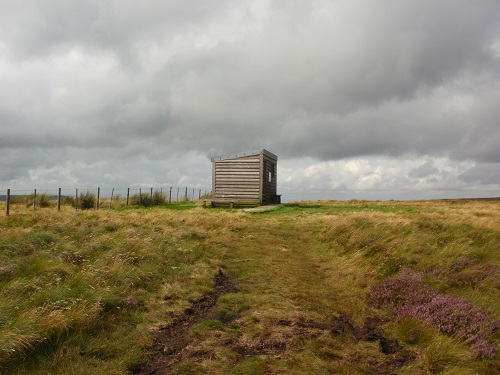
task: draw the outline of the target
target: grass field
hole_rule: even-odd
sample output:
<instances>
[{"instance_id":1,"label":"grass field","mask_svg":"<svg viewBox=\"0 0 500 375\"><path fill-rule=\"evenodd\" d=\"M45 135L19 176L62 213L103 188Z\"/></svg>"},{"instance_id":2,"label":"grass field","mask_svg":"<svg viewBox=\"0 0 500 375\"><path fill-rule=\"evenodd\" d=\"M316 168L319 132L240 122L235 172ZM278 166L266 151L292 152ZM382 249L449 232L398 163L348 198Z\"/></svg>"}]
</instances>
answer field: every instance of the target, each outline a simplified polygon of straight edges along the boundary
<instances>
[{"instance_id":1,"label":"grass field","mask_svg":"<svg viewBox=\"0 0 500 375\"><path fill-rule=\"evenodd\" d=\"M354 374L500 374L499 346L500 336L500 201L426 201L408 202L386 201L317 201L281 205L272 210L260 212L204 208L192 203L175 204L166 208L125 208L78 211L64 205L59 213L52 207L32 211L23 205L11 206L11 216L0 216L0 373L5 374Z\"/></svg>"}]
</instances>

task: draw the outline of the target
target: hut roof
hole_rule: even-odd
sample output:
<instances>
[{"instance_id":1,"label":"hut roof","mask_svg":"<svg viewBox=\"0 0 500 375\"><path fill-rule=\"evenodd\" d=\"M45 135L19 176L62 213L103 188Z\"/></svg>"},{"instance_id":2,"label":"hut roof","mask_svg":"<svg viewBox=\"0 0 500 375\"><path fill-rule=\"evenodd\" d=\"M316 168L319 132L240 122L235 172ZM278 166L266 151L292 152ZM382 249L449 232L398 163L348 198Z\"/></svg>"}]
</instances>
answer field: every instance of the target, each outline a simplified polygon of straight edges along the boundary
<instances>
[{"instance_id":1,"label":"hut roof","mask_svg":"<svg viewBox=\"0 0 500 375\"><path fill-rule=\"evenodd\" d=\"M232 159L249 156L263 154L277 161L278 160L278 156L270 152L265 149L259 149L261 150L256 150L245 152L241 152L232 154L217 156L211 157L211 162L224 160L228 159Z\"/></svg>"}]
</instances>

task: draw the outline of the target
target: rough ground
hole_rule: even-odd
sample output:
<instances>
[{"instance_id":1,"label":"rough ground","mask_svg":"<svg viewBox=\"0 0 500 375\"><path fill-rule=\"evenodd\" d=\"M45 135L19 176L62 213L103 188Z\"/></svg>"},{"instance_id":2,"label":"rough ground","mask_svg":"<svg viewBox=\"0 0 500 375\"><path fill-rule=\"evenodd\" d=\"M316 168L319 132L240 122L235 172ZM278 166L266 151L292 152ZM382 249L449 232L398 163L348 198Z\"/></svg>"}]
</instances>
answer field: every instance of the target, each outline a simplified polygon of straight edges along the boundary
<instances>
[{"instance_id":1,"label":"rough ground","mask_svg":"<svg viewBox=\"0 0 500 375\"><path fill-rule=\"evenodd\" d=\"M210 319L214 307L218 301L219 297L227 293L234 293L238 290L231 279L220 270L214 279L215 286L213 291L207 293L192 303L192 306L186 310L168 326L162 328L155 333L152 345L150 350L151 354L150 366L133 372L136 374L144 375L161 374L170 374L174 366L179 362L199 356L203 356L203 354L190 350L189 332L192 325L206 319Z\"/></svg>"},{"instance_id":2,"label":"rough ground","mask_svg":"<svg viewBox=\"0 0 500 375\"><path fill-rule=\"evenodd\" d=\"M219 298L226 293L234 293L238 291L233 281L230 277L220 270L214 279L215 288L193 302L191 307L187 309L169 325L158 330L155 334L150 350L150 363L148 367L136 370L133 374L146 375L153 375L171 374L178 363L188 360L202 361L206 353L197 351L189 338L190 329L195 324L206 319L218 318L213 311ZM274 322L277 326L290 327L292 336L299 337L303 339L314 339L327 332L331 335L342 335L350 337L353 342L365 341L370 342L379 342L380 349L386 356L385 361L371 364L369 368L373 373L390 375L396 373L398 369L414 359L412 355L403 349L396 340L385 338L378 327L385 322L377 317L368 317L362 327L355 327L347 315L332 317L329 323L324 323L300 319L296 320L278 319ZM246 358L261 355L268 355L277 356L288 350L300 352L302 348L291 345L285 340L275 340L271 338L247 345L235 343L231 347L239 354L236 363Z\"/></svg>"}]
</instances>

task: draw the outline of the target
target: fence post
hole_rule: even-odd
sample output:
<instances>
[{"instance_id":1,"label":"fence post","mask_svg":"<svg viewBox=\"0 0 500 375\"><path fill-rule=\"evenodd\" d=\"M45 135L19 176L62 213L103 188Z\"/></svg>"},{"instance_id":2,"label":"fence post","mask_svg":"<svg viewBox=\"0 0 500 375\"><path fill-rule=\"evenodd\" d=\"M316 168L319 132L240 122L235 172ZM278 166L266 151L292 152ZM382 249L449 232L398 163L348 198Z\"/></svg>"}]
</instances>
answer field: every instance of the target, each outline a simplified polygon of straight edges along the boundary
<instances>
[{"instance_id":1,"label":"fence post","mask_svg":"<svg viewBox=\"0 0 500 375\"><path fill-rule=\"evenodd\" d=\"M61 188L59 188L58 191L58 197L57 206L57 210L60 211L61 201Z\"/></svg>"},{"instance_id":2,"label":"fence post","mask_svg":"<svg viewBox=\"0 0 500 375\"><path fill-rule=\"evenodd\" d=\"M193 187L192 196L192 200L195 200L195 190Z\"/></svg>"},{"instance_id":3,"label":"fence post","mask_svg":"<svg viewBox=\"0 0 500 375\"><path fill-rule=\"evenodd\" d=\"M187 202L188 198L188 189L186 186L185 195L185 199Z\"/></svg>"},{"instance_id":4,"label":"fence post","mask_svg":"<svg viewBox=\"0 0 500 375\"><path fill-rule=\"evenodd\" d=\"M10 211L9 207L10 203L10 189L7 189L6 200L6 215L9 216L9 211Z\"/></svg>"},{"instance_id":5,"label":"fence post","mask_svg":"<svg viewBox=\"0 0 500 375\"><path fill-rule=\"evenodd\" d=\"M150 193L151 200L153 197L153 188L151 188Z\"/></svg>"},{"instance_id":6,"label":"fence post","mask_svg":"<svg viewBox=\"0 0 500 375\"><path fill-rule=\"evenodd\" d=\"M126 203L127 208L129 204L130 188L127 188L127 192Z\"/></svg>"},{"instance_id":7,"label":"fence post","mask_svg":"<svg viewBox=\"0 0 500 375\"><path fill-rule=\"evenodd\" d=\"M201 199L201 189L199 189L199 195L198 199Z\"/></svg>"},{"instance_id":8,"label":"fence post","mask_svg":"<svg viewBox=\"0 0 500 375\"><path fill-rule=\"evenodd\" d=\"M75 209L78 210L78 188L76 188L75 195Z\"/></svg>"},{"instance_id":9,"label":"fence post","mask_svg":"<svg viewBox=\"0 0 500 375\"><path fill-rule=\"evenodd\" d=\"M38 190L34 189L33 205L33 211L37 210L36 209L36 199L37 191Z\"/></svg>"},{"instance_id":10,"label":"fence post","mask_svg":"<svg viewBox=\"0 0 500 375\"><path fill-rule=\"evenodd\" d=\"M96 209L99 210L100 202L100 187L98 187L97 192L97 205Z\"/></svg>"},{"instance_id":11,"label":"fence post","mask_svg":"<svg viewBox=\"0 0 500 375\"><path fill-rule=\"evenodd\" d=\"M140 188L139 195L139 205L142 205L142 188Z\"/></svg>"},{"instance_id":12,"label":"fence post","mask_svg":"<svg viewBox=\"0 0 500 375\"><path fill-rule=\"evenodd\" d=\"M113 207L112 206L112 201L114 192L114 188L112 188L112 191L111 195L109 208Z\"/></svg>"},{"instance_id":13,"label":"fence post","mask_svg":"<svg viewBox=\"0 0 500 375\"><path fill-rule=\"evenodd\" d=\"M178 186L177 191L177 198L176 200L178 203L179 199L179 189L180 189Z\"/></svg>"},{"instance_id":14,"label":"fence post","mask_svg":"<svg viewBox=\"0 0 500 375\"><path fill-rule=\"evenodd\" d=\"M169 204L171 204L172 191L172 187L170 187L169 192Z\"/></svg>"}]
</instances>

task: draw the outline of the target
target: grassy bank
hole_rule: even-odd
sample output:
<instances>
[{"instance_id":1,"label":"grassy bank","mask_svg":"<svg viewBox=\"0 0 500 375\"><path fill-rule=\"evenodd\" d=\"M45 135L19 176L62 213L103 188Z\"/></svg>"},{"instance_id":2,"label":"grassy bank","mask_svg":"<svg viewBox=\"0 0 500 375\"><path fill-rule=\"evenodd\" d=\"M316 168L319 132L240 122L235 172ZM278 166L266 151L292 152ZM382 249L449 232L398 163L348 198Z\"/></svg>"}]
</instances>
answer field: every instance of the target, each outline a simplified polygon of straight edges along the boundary
<instances>
[{"instance_id":1,"label":"grassy bank","mask_svg":"<svg viewBox=\"0 0 500 375\"><path fill-rule=\"evenodd\" d=\"M24 206L14 207L12 216L0 218L0 369L3 373L120 374L139 372L155 359L149 347L158 329L168 328L216 287L214 277L221 270L230 277L236 287L217 297L211 310L188 324L188 342L171 366L172 373L257 374L399 373L404 374L451 373L499 373L500 367L498 357L500 306L500 203L495 201L355 202L307 202L284 205L273 211L250 213L237 210L205 209L192 204L150 209L102 209L98 211L77 211L65 206L59 213L50 208L32 212ZM450 311L445 317L438 311Z\"/></svg>"}]
</instances>

